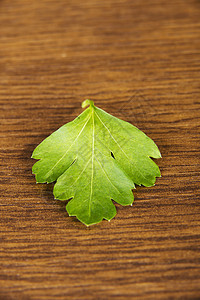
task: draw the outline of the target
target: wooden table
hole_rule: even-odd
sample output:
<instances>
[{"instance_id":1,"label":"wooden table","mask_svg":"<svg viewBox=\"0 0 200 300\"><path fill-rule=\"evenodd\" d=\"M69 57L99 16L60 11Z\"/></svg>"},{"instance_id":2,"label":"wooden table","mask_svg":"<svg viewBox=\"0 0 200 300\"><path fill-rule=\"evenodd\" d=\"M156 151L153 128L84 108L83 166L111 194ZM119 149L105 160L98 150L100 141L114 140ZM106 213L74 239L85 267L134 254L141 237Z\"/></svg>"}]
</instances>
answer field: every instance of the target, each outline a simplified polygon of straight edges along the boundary
<instances>
[{"instance_id":1,"label":"wooden table","mask_svg":"<svg viewBox=\"0 0 200 300\"><path fill-rule=\"evenodd\" d=\"M20 0L0 0L0 109L1 118L0 141L0 203L1 207L0 290L0 299L9 300L101 299L200 299L200 214L199 179L200 153L199 149L200 117L200 2L196 0L153 0L84 0L39 0L30 1ZM162 171L162 178L158 179L154 188L139 187L134 191L135 205L125 207L117 205L117 215L111 222L103 221L99 224L88 228L77 220L69 216L65 210L65 203L54 200L52 192L53 184L36 184L31 169L34 162L30 157L33 150L44 138L64 124L72 120L82 111L81 102L87 98L94 100L96 105L112 114L137 126L153 139L160 148L163 158L156 161Z\"/></svg>"}]
</instances>

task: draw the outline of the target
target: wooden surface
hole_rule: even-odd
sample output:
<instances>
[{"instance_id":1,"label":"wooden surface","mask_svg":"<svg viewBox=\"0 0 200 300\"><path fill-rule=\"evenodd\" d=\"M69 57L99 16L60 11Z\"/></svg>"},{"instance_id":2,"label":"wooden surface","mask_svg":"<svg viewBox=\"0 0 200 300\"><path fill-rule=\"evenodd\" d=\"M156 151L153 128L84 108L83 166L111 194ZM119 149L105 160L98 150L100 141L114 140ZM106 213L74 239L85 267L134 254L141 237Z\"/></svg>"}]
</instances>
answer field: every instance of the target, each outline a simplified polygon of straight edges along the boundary
<instances>
[{"instance_id":1,"label":"wooden surface","mask_svg":"<svg viewBox=\"0 0 200 300\"><path fill-rule=\"evenodd\" d=\"M161 0L146 1L142 0L66 0L56 1L50 0L18 1L0 0L0 114L1 118L0 141L0 224L0 299L7 300L80 299L200 299L200 214L199 179L200 153L199 149L200 117L200 1L180 0L167 1ZM64 203L54 200L52 192L53 185L37 184L30 170L34 162L30 157L37 144L62 125L74 119L81 111L81 102L87 98L94 100L96 105L116 116L134 124L152 138L160 148L163 158L157 161L162 173L162 178L158 179L155 186L150 188L139 187L134 191L135 202L132 207L117 206L117 216L110 222L104 221L97 225L88 228L72 217L68 217Z\"/></svg>"}]
</instances>

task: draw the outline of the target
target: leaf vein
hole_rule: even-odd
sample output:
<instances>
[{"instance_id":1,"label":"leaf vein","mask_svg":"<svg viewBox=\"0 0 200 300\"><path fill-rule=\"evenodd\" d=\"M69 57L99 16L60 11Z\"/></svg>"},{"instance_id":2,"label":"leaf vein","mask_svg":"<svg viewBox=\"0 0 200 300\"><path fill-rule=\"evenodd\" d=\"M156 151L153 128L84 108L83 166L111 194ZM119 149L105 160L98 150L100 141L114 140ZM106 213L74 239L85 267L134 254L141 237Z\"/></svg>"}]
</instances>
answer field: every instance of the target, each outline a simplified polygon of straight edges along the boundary
<instances>
[{"instance_id":1,"label":"leaf vein","mask_svg":"<svg viewBox=\"0 0 200 300\"><path fill-rule=\"evenodd\" d=\"M47 179L48 177L48 176L52 171L59 163L66 155L72 147L78 138L81 134L88 122L89 122L90 116L89 117L86 121L82 129L79 133L76 138L71 145L67 150L62 156L51 169L47 172L46 177Z\"/></svg>"}]
</instances>

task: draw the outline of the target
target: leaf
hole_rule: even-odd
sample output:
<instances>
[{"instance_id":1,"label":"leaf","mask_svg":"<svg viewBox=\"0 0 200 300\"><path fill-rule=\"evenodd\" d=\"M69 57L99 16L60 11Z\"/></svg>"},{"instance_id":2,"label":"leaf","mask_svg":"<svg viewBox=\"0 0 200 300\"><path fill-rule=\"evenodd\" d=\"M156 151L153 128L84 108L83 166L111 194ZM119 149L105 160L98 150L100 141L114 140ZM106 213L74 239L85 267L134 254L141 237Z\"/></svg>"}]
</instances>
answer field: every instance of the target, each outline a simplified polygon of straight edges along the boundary
<instances>
[{"instance_id":1,"label":"leaf","mask_svg":"<svg viewBox=\"0 0 200 300\"><path fill-rule=\"evenodd\" d=\"M56 199L63 200L67 200L71 199L65 207L70 216L75 216L82 222L87 225L98 223L103 219L111 220L116 214L116 209L112 200L122 205L132 205L134 199L132 190L136 186L133 184L148 186L154 185L156 178L160 176L160 172L158 167L150 157L160 159L161 155L155 143L140 130L132 125L109 114L97 107L95 107L93 102L89 100L85 100L82 104L83 109L89 105L77 118L63 126L53 133L37 146L32 155L32 158L40 160L34 164L32 171L36 176L37 183L50 183L56 181L53 192Z\"/></svg>"}]
</instances>

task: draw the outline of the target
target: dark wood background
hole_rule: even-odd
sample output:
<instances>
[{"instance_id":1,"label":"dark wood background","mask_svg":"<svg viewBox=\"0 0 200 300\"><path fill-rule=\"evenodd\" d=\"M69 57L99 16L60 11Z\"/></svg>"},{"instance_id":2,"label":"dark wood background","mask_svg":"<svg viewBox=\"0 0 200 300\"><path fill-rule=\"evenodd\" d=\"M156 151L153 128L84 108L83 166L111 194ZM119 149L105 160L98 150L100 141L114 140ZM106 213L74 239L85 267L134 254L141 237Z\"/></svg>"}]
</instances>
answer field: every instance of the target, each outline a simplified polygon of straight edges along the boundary
<instances>
[{"instance_id":1,"label":"dark wood background","mask_svg":"<svg viewBox=\"0 0 200 300\"><path fill-rule=\"evenodd\" d=\"M7 300L80 299L200 299L200 208L199 185L200 147L200 0L151 0L39 0L0 0L0 110L1 118L0 141L0 242L0 299ZM44 138L64 124L72 120L82 111L81 102L87 98L94 100L96 105L116 116L134 124L152 138L160 148L163 158L157 161L162 173L162 178L158 179L155 186L150 188L139 187L134 191L135 202L132 207L117 206L117 215L111 222L103 221L99 224L88 228L72 217L68 217L64 203L54 200L52 192L53 185L37 184L30 170L34 162L30 157L33 150Z\"/></svg>"}]
</instances>

